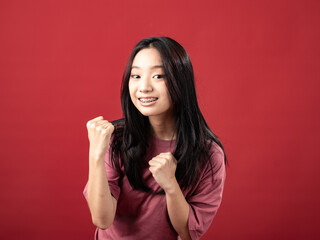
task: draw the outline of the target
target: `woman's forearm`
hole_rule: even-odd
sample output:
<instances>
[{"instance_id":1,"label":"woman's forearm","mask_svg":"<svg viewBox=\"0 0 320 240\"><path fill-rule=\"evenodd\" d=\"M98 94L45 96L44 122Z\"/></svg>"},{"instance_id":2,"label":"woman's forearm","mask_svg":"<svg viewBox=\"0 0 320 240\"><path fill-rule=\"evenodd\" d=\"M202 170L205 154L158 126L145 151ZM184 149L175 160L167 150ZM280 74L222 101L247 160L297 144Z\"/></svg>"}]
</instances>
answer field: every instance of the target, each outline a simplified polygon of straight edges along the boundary
<instances>
[{"instance_id":1,"label":"woman's forearm","mask_svg":"<svg viewBox=\"0 0 320 240\"><path fill-rule=\"evenodd\" d=\"M89 169L88 192L87 190L88 196L88 202L92 218L93 224L102 229L108 228L113 222L116 210L117 203L115 199L111 194L108 182L105 168L104 159L99 159L89 156Z\"/></svg>"},{"instance_id":2,"label":"woman's forearm","mask_svg":"<svg viewBox=\"0 0 320 240\"><path fill-rule=\"evenodd\" d=\"M168 214L172 225L181 238L181 239L186 240L191 239L188 227L189 209L189 205L185 199L185 198L177 182L176 181L171 189L166 191L166 198Z\"/></svg>"},{"instance_id":3,"label":"woman's forearm","mask_svg":"<svg viewBox=\"0 0 320 240\"><path fill-rule=\"evenodd\" d=\"M87 122L88 136L90 144L89 153L89 176L87 192L87 196L89 207L91 214L93 223L98 227L104 229L108 228L113 222L115 214L117 202L111 195L106 172L105 166L104 159L106 155L110 140L112 134L114 130L114 126L106 120L101 116L100 116Z\"/></svg>"}]
</instances>

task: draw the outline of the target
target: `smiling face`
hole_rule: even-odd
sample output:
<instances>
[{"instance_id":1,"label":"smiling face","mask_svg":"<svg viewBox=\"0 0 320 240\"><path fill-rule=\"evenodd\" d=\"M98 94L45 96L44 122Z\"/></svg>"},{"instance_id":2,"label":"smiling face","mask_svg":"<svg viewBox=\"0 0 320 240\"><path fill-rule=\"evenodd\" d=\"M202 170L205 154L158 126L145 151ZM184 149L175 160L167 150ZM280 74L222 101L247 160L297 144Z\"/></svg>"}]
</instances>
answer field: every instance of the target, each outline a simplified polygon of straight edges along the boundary
<instances>
[{"instance_id":1,"label":"smiling face","mask_svg":"<svg viewBox=\"0 0 320 240\"><path fill-rule=\"evenodd\" d=\"M150 47L152 48L145 48L138 52L133 61L131 73L129 81L129 90L131 99L136 108L145 116L152 117L157 117L172 118L172 103L171 98L166 85L166 78L161 58L159 53L157 49Z\"/></svg>"}]
</instances>

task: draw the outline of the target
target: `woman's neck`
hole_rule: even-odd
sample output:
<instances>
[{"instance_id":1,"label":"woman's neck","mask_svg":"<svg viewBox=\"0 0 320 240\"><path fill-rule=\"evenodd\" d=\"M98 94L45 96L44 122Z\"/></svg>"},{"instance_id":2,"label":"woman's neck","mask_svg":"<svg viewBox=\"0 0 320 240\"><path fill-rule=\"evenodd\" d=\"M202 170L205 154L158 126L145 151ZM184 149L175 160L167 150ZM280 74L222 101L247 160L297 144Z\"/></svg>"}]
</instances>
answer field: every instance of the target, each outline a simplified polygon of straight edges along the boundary
<instances>
[{"instance_id":1,"label":"woman's neck","mask_svg":"<svg viewBox=\"0 0 320 240\"><path fill-rule=\"evenodd\" d=\"M154 136L160 139L167 140L171 140L176 138L176 122L174 117L165 117L165 118L156 116L158 117L149 117L149 121L151 126L152 132Z\"/></svg>"}]
</instances>

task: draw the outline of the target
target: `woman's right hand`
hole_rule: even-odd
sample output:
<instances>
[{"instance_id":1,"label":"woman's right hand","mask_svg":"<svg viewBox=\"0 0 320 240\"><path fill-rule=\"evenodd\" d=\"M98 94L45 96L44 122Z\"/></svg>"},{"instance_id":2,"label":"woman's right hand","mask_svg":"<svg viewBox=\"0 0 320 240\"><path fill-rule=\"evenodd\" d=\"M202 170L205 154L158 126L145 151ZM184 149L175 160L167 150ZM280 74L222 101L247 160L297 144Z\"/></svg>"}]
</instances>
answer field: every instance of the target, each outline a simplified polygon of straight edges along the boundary
<instances>
[{"instance_id":1,"label":"woman's right hand","mask_svg":"<svg viewBox=\"0 0 320 240\"><path fill-rule=\"evenodd\" d=\"M90 146L89 154L90 158L96 159L96 160L105 158L105 155L108 149L111 136L114 130L114 126L109 122L106 120L104 120L102 116L93 119L87 122L88 138L89 138Z\"/></svg>"}]
</instances>

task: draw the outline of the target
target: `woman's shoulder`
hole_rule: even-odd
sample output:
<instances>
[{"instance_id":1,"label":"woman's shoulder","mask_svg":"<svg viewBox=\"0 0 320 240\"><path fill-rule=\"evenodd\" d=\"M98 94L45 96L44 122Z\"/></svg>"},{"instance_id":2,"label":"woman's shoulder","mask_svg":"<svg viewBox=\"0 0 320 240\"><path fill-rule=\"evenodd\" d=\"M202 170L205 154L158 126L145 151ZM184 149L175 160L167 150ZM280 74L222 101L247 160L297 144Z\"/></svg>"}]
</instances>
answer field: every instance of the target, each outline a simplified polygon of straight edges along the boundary
<instances>
[{"instance_id":1,"label":"woman's shoulder","mask_svg":"<svg viewBox=\"0 0 320 240\"><path fill-rule=\"evenodd\" d=\"M213 174L217 173L220 170L225 168L225 154L223 149L219 144L212 140L208 143L209 150L208 153L209 159L206 171L211 170L213 170Z\"/></svg>"},{"instance_id":2,"label":"woman's shoulder","mask_svg":"<svg viewBox=\"0 0 320 240\"><path fill-rule=\"evenodd\" d=\"M220 145L219 147L219 144L212 140L208 143L209 147L209 154L210 158L215 158L215 159L217 158L221 160L221 158L224 162L225 155L224 151Z\"/></svg>"},{"instance_id":3,"label":"woman's shoulder","mask_svg":"<svg viewBox=\"0 0 320 240\"><path fill-rule=\"evenodd\" d=\"M207 129L206 134L206 150L205 150L210 159L210 161L212 164L217 163L221 164L223 163L225 164L226 162L226 158L224 149L222 144L218 137L209 129Z\"/></svg>"}]
</instances>

